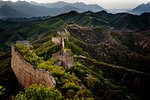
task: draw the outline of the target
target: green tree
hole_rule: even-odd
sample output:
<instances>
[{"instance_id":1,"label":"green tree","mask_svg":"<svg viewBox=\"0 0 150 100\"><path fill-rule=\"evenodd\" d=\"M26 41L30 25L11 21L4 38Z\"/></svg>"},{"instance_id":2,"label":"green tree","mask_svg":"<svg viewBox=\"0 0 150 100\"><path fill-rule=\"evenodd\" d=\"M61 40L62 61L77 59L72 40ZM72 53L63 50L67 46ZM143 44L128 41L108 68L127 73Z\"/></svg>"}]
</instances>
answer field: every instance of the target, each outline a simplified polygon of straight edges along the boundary
<instances>
[{"instance_id":1,"label":"green tree","mask_svg":"<svg viewBox=\"0 0 150 100\"><path fill-rule=\"evenodd\" d=\"M70 99L74 98L75 94L75 91L73 89L69 89L66 94L66 98Z\"/></svg>"},{"instance_id":2,"label":"green tree","mask_svg":"<svg viewBox=\"0 0 150 100\"><path fill-rule=\"evenodd\" d=\"M80 98L92 98L93 96L93 94L89 91L91 90L86 89L82 89L80 90L75 94Z\"/></svg>"},{"instance_id":3,"label":"green tree","mask_svg":"<svg viewBox=\"0 0 150 100\"><path fill-rule=\"evenodd\" d=\"M19 44L15 44L16 49L24 59L25 60L36 67L37 67L37 65L40 61L41 63L42 58L36 57L36 54L34 53L28 48L24 45L23 44L17 45ZM32 48L32 47L31 46L31 48Z\"/></svg>"},{"instance_id":4,"label":"green tree","mask_svg":"<svg viewBox=\"0 0 150 100\"><path fill-rule=\"evenodd\" d=\"M90 89L94 88L95 84L98 80L98 79L93 77L92 75L88 75L87 80L87 84Z\"/></svg>"},{"instance_id":5,"label":"green tree","mask_svg":"<svg viewBox=\"0 0 150 100\"><path fill-rule=\"evenodd\" d=\"M0 95L3 95L5 90L7 89L3 88L3 86L0 86Z\"/></svg>"},{"instance_id":6,"label":"green tree","mask_svg":"<svg viewBox=\"0 0 150 100\"><path fill-rule=\"evenodd\" d=\"M62 96L60 92L56 89L55 88L54 86L51 86L47 88L44 88L44 86L35 84L36 85L31 85L29 88L25 88L25 92L21 92L14 97L13 96L13 100L61 100L62 97L60 96Z\"/></svg>"}]
</instances>

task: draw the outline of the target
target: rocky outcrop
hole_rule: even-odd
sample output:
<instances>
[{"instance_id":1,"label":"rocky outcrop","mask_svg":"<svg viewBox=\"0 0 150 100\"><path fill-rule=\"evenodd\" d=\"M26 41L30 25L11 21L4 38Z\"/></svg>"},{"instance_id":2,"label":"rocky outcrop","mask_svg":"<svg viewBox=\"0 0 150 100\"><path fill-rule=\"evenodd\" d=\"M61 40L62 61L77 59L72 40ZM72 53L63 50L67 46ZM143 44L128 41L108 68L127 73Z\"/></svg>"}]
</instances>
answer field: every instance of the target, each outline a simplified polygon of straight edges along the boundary
<instances>
[{"instance_id":1,"label":"rocky outcrop","mask_svg":"<svg viewBox=\"0 0 150 100\"><path fill-rule=\"evenodd\" d=\"M12 70L13 68L14 73L16 76L20 85L23 87L28 87L33 84L42 84L43 86L48 87L52 85L56 85L56 82L53 77L49 72L42 69L37 69L32 65L25 61L21 56L15 49L14 45L12 45L12 51L11 66Z\"/></svg>"}]
</instances>

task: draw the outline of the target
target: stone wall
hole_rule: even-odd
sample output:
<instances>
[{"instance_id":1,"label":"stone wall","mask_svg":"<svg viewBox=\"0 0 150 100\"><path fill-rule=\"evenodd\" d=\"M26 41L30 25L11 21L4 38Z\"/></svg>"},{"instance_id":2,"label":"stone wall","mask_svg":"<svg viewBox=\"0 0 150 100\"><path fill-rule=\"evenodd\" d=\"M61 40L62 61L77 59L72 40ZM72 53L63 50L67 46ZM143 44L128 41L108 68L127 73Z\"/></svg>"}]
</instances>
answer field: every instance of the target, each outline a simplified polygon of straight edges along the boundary
<instances>
[{"instance_id":1,"label":"stone wall","mask_svg":"<svg viewBox=\"0 0 150 100\"><path fill-rule=\"evenodd\" d=\"M23 44L28 48L30 48L30 41L16 41L16 44L20 44L18 45Z\"/></svg>"},{"instance_id":2,"label":"stone wall","mask_svg":"<svg viewBox=\"0 0 150 100\"><path fill-rule=\"evenodd\" d=\"M12 45L12 51L11 66L18 80L19 84L23 87L28 87L33 84L41 84L46 87L48 87L52 85L56 85L56 82L53 77L49 72L42 69L37 69L32 65L26 62L15 49L14 45Z\"/></svg>"},{"instance_id":3,"label":"stone wall","mask_svg":"<svg viewBox=\"0 0 150 100\"><path fill-rule=\"evenodd\" d=\"M73 53L69 52L71 53L64 52L60 53L59 51L58 53L52 54L52 59L59 58L61 62L61 67L62 65L65 69L69 69L74 66L74 57Z\"/></svg>"},{"instance_id":4,"label":"stone wall","mask_svg":"<svg viewBox=\"0 0 150 100\"><path fill-rule=\"evenodd\" d=\"M59 37L53 37L52 40L53 43L56 44L61 44L61 38Z\"/></svg>"}]
</instances>

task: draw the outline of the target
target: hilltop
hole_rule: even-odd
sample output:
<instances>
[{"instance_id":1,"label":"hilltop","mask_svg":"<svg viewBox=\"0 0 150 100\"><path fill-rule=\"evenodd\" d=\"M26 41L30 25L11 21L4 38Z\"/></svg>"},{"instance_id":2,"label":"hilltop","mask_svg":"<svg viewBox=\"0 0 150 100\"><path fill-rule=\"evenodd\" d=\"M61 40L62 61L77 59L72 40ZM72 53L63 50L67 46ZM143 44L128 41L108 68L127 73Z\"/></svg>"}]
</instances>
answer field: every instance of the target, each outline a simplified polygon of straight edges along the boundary
<instances>
[{"instance_id":1,"label":"hilltop","mask_svg":"<svg viewBox=\"0 0 150 100\"><path fill-rule=\"evenodd\" d=\"M17 40L25 40L31 38L33 39L35 36L35 38L39 35L46 33L50 31L59 29L61 26L66 24L70 21L71 21L82 26L87 27L95 26L108 28L111 29L118 31L128 31L130 32L143 34L144 36L149 37L150 35L149 29L150 27L150 22L149 17L150 19L150 15L149 13L145 13L139 16L129 14L125 13L112 14L108 13L105 11L98 12L96 13L88 11L89 12L80 13L73 11L66 13L53 17L42 20L37 20L31 19L31 21L25 22L26 21L23 22L24 18L21 22L15 20L22 20L20 19L1 20L0 21L0 31L1 33L0 40L3 44L0 45L1 49L5 48L6 49L5 47L10 46L8 45L12 43L10 42L14 42Z\"/></svg>"},{"instance_id":2,"label":"hilltop","mask_svg":"<svg viewBox=\"0 0 150 100\"><path fill-rule=\"evenodd\" d=\"M140 5L139 5L135 8L127 12L134 14L140 15L140 14L144 13L148 12L146 13L150 12L150 2L149 2L145 4L144 3Z\"/></svg>"}]
</instances>

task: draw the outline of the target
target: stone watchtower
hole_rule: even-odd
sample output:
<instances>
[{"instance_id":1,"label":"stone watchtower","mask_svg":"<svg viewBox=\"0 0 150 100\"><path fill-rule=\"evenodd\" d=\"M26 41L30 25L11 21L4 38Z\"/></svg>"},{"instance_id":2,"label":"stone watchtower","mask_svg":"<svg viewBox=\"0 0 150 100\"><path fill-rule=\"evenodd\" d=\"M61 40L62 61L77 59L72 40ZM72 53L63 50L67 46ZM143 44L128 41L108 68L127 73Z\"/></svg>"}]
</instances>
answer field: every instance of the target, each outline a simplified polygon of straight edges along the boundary
<instances>
[{"instance_id":1,"label":"stone watchtower","mask_svg":"<svg viewBox=\"0 0 150 100\"><path fill-rule=\"evenodd\" d=\"M74 56L72 52L66 52L64 43L64 39L66 39L68 42L68 36L69 38L70 34L66 29L62 29L64 30L59 32L58 33L59 38L58 36L56 40L56 38L54 39L55 38L52 39L53 43L57 43L58 45L58 42L61 46L61 49L58 53L52 54L52 59L59 58L61 62L61 66L62 66L67 69L69 69L74 66ZM55 40L57 41L54 41Z\"/></svg>"},{"instance_id":2,"label":"stone watchtower","mask_svg":"<svg viewBox=\"0 0 150 100\"><path fill-rule=\"evenodd\" d=\"M16 44L20 44L18 45L23 44L26 46L26 47L30 49L30 41L16 41Z\"/></svg>"}]
</instances>

